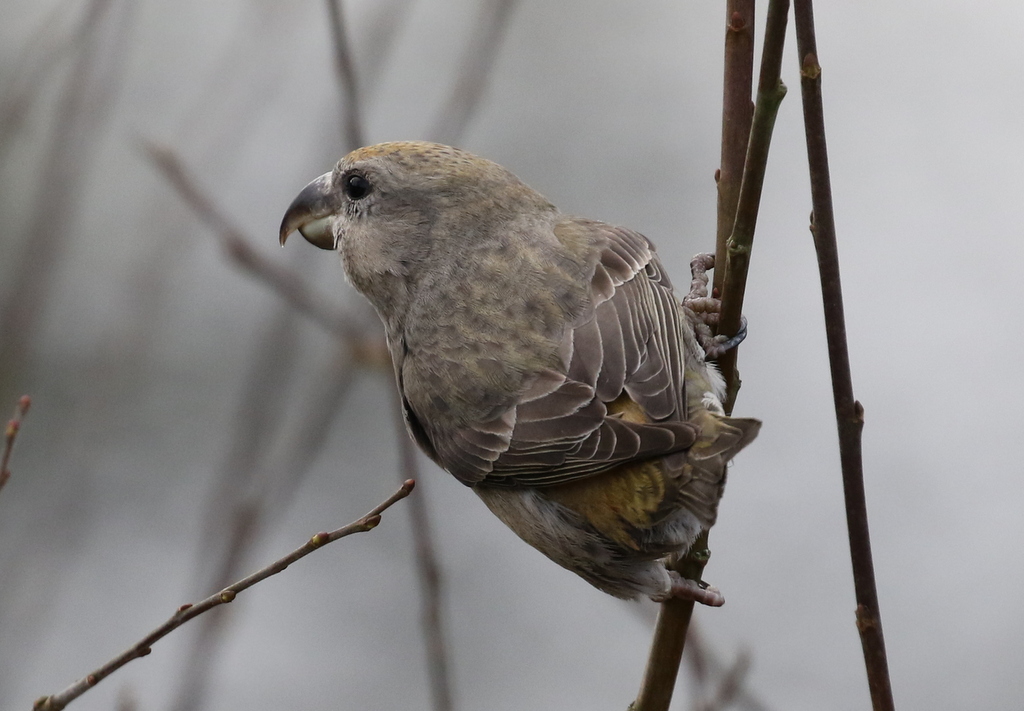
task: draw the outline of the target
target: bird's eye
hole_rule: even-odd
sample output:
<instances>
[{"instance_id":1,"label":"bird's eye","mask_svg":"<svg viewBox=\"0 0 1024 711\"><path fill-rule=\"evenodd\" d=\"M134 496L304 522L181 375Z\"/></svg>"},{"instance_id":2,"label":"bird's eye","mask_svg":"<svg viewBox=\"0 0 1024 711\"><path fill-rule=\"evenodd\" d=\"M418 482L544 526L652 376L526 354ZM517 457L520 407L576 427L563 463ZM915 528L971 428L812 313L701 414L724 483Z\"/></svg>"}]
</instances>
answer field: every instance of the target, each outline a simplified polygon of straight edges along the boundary
<instances>
[{"instance_id":1,"label":"bird's eye","mask_svg":"<svg viewBox=\"0 0 1024 711\"><path fill-rule=\"evenodd\" d=\"M363 198L371 192L372 186L370 182L362 175L358 173L351 173L343 178L343 190L346 196L353 200L358 200Z\"/></svg>"}]
</instances>

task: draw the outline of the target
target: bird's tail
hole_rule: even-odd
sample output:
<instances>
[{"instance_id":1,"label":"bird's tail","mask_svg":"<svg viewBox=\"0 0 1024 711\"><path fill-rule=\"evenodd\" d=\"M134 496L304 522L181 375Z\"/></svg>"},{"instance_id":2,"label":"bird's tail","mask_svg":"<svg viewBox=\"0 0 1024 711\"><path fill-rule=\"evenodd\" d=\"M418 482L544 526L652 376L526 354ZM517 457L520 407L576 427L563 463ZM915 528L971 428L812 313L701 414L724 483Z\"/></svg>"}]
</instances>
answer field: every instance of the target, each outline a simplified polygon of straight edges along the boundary
<instances>
[{"instance_id":1,"label":"bird's tail","mask_svg":"<svg viewBox=\"0 0 1024 711\"><path fill-rule=\"evenodd\" d=\"M686 451L679 496L684 506L696 515L702 526L706 529L713 525L717 517L717 508L725 486L727 465L736 454L756 438L762 424L758 419L729 417L703 410L692 419L700 428L700 435L692 447Z\"/></svg>"}]
</instances>

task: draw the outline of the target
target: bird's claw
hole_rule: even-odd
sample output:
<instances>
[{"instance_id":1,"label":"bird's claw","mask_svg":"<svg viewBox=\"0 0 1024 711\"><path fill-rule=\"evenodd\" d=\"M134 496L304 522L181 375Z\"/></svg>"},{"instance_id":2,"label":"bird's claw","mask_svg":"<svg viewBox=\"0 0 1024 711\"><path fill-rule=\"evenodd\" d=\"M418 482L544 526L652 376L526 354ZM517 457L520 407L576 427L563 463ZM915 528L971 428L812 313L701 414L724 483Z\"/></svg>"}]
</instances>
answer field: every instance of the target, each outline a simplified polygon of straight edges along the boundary
<instances>
[{"instance_id":1,"label":"bird's claw","mask_svg":"<svg viewBox=\"0 0 1024 711\"><path fill-rule=\"evenodd\" d=\"M712 336L709 342L701 342L705 355L705 360L716 360L721 357L724 353L736 347L745 340L747 333L747 321L745 317L741 316L741 321L739 330L734 336L730 337L722 335Z\"/></svg>"},{"instance_id":2,"label":"bird's claw","mask_svg":"<svg viewBox=\"0 0 1024 711\"><path fill-rule=\"evenodd\" d=\"M693 601L707 606L718 607L724 605L725 599L720 590L703 581L699 582L684 578L674 571L670 571L671 585L669 591L662 595L651 597L656 602L663 602L672 598Z\"/></svg>"},{"instance_id":3,"label":"bird's claw","mask_svg":"<svg viewBox=\"0 0 1024 711\"><path fill-rule=\"evenodd\" d=\"M736 347L747 337L747 320L742 316L739 330L734 336L715 335L713 329L719 325L721 310L721 300L714 294L708 295L708 270L714 268L715 256L709 253L703 253L695 256L691 261L691 270L692 278L690 291L681 302L691 316L690 320L697 340L705 353L705 360L716 360L726 352Z\"/></svg>"}]
</instances>

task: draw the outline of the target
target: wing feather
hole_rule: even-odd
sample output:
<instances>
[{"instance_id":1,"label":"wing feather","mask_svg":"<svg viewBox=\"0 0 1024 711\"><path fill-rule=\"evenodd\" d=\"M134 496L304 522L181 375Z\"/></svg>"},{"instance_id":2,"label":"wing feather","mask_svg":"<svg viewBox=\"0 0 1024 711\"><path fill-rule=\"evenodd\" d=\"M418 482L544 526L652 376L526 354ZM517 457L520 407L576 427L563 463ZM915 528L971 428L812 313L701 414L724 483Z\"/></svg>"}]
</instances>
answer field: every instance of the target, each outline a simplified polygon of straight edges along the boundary
<instances>
[{"instance_id":1,"label":"wing feather","mask_svg":"<svg viewBox=\"0 0 1024 711\"><path fill-rule=\"evenodd\" d=\"M649 241L638 233L596 222L567 218L560 228L571 231L579 243L585 244L593 266L587 306L567 328L558 350L564 370L546 369L531 375L513 406L496 419L467 426L447 435L431 437L437 460L463 482L513 486L550 486L599 474L629 461L666 456L690 448L697 439L698 427L686 419L681 331L684 315ZM643 412L643 418L629 417L617 403L624 394Z\"/></svg>"},{"instance_id":2,"label":"wing feather","mask_svg":"<svg viewBox=\"0 0 1024 711\"><path fill-rule=\"evenodd\" d=\"M516 405L517 417L507 450L496 459L484 480L496 484L540 486L574 480L606 471L627 461L663 456L689 448L696 439L697 429L685 420L683 368L680 341L682 311L648 241L638 233L597 223L587 223L603 240L590 284L591 306L565 335L571 343L571 357L561 385L547 394ZM648 422L629 421L608 407L625 392L645 413Z\"/></svg>"}]
</instances>

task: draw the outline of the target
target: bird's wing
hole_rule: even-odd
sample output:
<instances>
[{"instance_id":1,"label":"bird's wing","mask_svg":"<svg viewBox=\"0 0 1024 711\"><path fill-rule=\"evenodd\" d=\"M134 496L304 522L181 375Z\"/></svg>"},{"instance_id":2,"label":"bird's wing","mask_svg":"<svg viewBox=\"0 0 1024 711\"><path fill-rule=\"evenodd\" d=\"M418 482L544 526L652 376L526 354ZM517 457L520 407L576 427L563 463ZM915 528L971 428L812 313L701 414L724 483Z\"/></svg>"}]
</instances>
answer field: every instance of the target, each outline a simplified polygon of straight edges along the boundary
<instances>
[{"instance_id":1,"label":"bird's wing","mask_svg":"<svg viewBox=\"0 0 1024 711\"><path fill-rule=\"evenodd\" d=\"M682 331L685 317L649 241L639 233L597 222L569 219L555 228L569 231L594 230L588 237L600 246L590 286L590 304L565 335L562 344L564 371L548 370L537 372L515 405L493 421L459 429L439 453L446 467L463 482L515 486L545 486L576 480L612 469L625 462L663 456L689 448L696 440L699 428L687 422Z\"/></svg>"}]
</instances>

